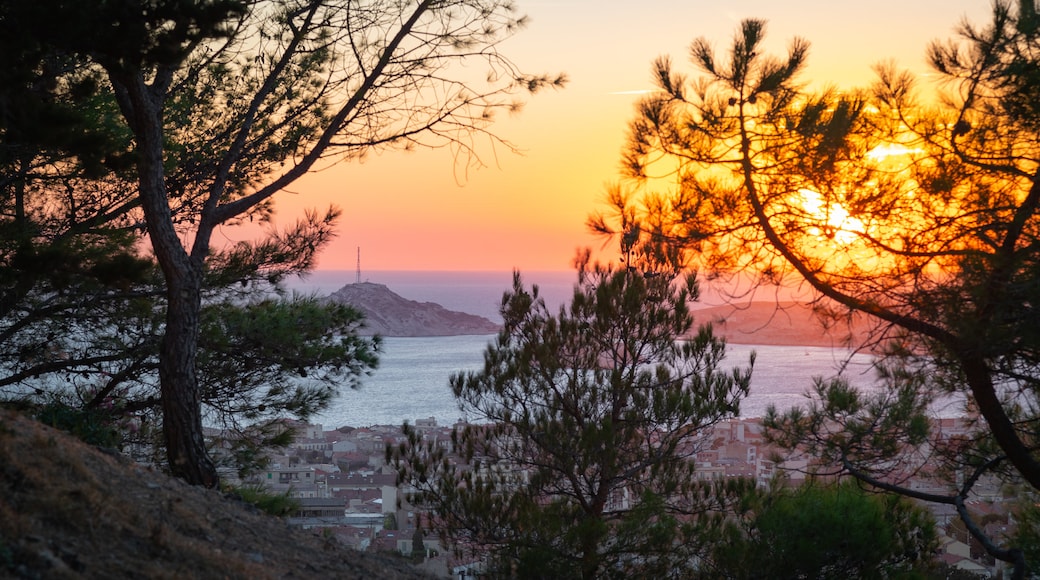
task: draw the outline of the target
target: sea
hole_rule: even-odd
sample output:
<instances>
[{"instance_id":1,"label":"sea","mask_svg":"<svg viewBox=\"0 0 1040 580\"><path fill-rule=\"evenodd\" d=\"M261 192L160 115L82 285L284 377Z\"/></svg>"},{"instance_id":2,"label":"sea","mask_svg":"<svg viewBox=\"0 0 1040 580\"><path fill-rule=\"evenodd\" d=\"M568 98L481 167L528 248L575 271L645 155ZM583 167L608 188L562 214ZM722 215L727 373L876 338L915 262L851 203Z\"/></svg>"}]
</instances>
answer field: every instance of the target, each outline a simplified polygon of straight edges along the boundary
<instances>
[{"instance_id":1,"label":"sea","mask_svg":"<svg viewBox=\"0 0 1040 580\"><path fill-rule=\"evenodd\" d=\"M329 428L392 425L432 418L442 425L449 425L459 420L478 421L478 417L467 416L459 409L448 385L452 374L482 369L484 352L494 335L467 336L407 338L385 337L379 367L363 379L358 389L344 389L330 407L311 421ZM873 356L838 348L734 344L729 344L724 364L731 367L746 366L753 351L756 357L749 394L741 403L740 415L745 418L762 417L771 404L780 410L805 404L815 377L830 378L841 372L853 385L868 391L874 388ZM392 291L408 299L439 304L448 309L479 315L500 323L498 310L503 294L512 288L513 272L375 271L361 273L361 281L384 284ZM577 276L573 272L522 272L525 286L537 285L548 306L555 310L569 300ZM296 291L326 295L360 278L356 271L320 271L289 284ZM946 402L951 408L935 410L944 417L953 414L954 402Z\"/></svg>"}]
</instances>

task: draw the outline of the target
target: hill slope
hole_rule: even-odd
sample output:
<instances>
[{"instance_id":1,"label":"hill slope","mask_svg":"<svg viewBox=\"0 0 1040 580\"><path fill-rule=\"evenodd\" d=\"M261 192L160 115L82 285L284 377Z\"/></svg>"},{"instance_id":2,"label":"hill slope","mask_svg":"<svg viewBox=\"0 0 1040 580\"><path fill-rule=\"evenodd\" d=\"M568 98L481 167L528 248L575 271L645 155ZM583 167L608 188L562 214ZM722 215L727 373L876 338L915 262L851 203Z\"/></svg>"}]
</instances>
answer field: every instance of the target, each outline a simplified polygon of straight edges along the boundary
<instances>
[{"instance_id":1,"label":"hill slope","mask_svg":"<svg viewBox=\"0 0 1040 580\"><path fill-rule=\"evenodd\" d=\"M823 347L843 347L849 344L858 345L866 338L870 328L869 322L863 316L854 318L852 324L839 323L825 329L813 315L809 305L792 302L759 301L747 303L704 308L692 311L697 325L711 322L716 334L723 336L731 343L740 344L814 346Z\"/></svg>"},{"instance_id":2,"label":"hill slope","mask_svg":"<svg viewBox=\"0 0 1040 580\"><path fill-rule=\"evenodd\" d=\"M214 491L195 488L87 445L70 436L0 408L0 578L284 578L288 577L409 579L427 577L401 561L349 550L310 532L289 528L283 521Z\"/></svg>"},{"instance_id":3,"label":"hill slope","mask_svg":"<svg viewBox=\"0 0 1040 580\"><path fill-rule=\"evenodd\" d=\"M365 282L346 285L330 295L330 299L349 304L363 312L366 318L366 328L362 329L362 334L378 334L384 336L404 336L417 337L491 334L498 332L499 325L485 318L471 314L447 310L441 305L430 302L419 302L406 299L393 292L385 285Z\"/></svg>"}]
</instances>

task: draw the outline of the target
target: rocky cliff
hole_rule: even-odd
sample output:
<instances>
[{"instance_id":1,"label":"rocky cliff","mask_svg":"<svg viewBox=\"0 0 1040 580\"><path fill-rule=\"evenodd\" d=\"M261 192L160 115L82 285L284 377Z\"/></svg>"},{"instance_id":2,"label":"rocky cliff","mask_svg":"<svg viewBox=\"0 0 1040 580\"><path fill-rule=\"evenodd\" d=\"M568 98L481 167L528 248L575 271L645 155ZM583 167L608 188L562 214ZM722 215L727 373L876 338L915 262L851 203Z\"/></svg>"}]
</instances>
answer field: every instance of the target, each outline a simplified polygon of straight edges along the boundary
<instances>
[{"instance_id":1,"label":"rocky cliff","mask_svg":"<svg viewBox=\"0 0 1040 580\"><path fill-rule=\"evenodd\" d=\"M449 310L435 303L409 300L398 295L382 284L363 282L346 285L328 296L332 300L352 305L365 314L367 326L362 330L362 334L378 334L384 336L409 336L413 337L493 334L499 330L499 325L483 317Z\"/></svg>"}]
</instances>

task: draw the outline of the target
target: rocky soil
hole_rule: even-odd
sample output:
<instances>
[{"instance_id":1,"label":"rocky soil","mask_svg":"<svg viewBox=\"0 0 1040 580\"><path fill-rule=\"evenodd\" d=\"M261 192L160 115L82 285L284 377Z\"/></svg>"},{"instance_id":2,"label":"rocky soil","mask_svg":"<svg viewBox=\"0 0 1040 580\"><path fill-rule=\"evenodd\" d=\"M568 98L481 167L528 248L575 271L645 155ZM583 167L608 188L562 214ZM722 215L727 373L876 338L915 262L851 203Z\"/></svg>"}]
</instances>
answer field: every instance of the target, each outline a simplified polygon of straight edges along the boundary
<instances>
[{"instance_id":1,"label":"rocky soil","mask_svg":"<svg viewBox=\"0 0 1040 580\"><path fill-rule=\"evenodd\" d=\"M395 557L358 553L314 532L289 528L283 520L261 513L253 507L220 492L192 487L151 469L130 462L113 451L105 452L9 410L0 409L0 578L72 579L77 578L252 578L412 579L428 577Z\"/></svg>"}]
</instances>

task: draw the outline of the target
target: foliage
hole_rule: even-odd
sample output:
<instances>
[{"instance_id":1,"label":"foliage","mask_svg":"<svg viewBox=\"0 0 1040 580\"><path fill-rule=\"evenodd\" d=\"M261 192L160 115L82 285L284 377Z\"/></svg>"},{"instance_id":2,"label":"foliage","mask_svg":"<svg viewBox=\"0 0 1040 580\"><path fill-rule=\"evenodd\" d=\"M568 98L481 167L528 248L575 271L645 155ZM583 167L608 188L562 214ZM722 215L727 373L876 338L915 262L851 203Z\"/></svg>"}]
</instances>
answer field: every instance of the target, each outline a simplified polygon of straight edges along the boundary
<instances>
[{"instance_id":1,"label":"foliage","mask_svg":"<svg viewBox=\"0 0 1040 580\"><path fill-rule=\"evenodd\" d=\"M752 489L743 500L741 511L714 545L704 573L713 578L900 578L923 577L936 545L934 523L927 511L896 495L879 495L867 493L850 480L839 484L808 483L797 488Z\"/></svg>"},{"instance_id":2,"label":"foliage","mask_svg":"<svg viewBox=\"0 0 1040 580\"><path fill-rule=\"evenodd\" d=\"M277 418L288 417L303 420L326 407L344 385L352 387L378 363L379 338L360 338L357 333L363 323L359 311L310 296L287 295L269 292L266 283L251 283L223 267L217 287L207 288L197 363L203 374L200 401L208 424L224 428L223 445L230 446L224 458L243 473L257 469L263 450L287 444L262 426ZM28 401L32 406L57 404L62 410L55 419L106 429L105 443L95 440L100 432L91 427L91 436L70 425L61 426L96 444L124 449L131 442L145 445L134 449L161 448L147 459L165 463L160 434L162 422L157 372L164 300L153 279L126 289L88 291L89 281L80 277L64 297L45 296L38 310L20 318L16 313L2 319L9 332L4 335L0 389L5 399ZM37 307L29 301L44 289L40 285L23 299L21 313Z\"/></svg>"},{"instance_id":3,"label":"foliage","mask_svg":"<svg viewBox=\"0 0 1040 580\"><path fill-rule=\"evenodd\" d=\"M36 389L89 374L126 371L133 363L120 367L120 359L136 360L139 350L148 348L132 330L118 335L104 321L116 313L139 313L141 303L154 289L153 262L139 255L132 185L127 181L125 155L130 132L112 122L118 115L116 104L97 71L90 68L86 59L41 43L29 29L11 20L18 7L9 3L0 8L0 36L6 58L0 72L0 203L0 362L5 370L0 385L10 391L31 382Z\"/></svg>"},{"instance_id":4,"label":"foliage","mask_svg":"<svg viewBox=\"0 0 1040 580\"><path fill-rule=\"evenodd\" d=\"M224 435L211 440L211 449L216 449L215 460L219 466L234 468L239 479L245 479L267 468L270 464L271 451L285 449L292 443L296 431L281 420L264 423L255 423L244 427L238 426L225 427Z\"/></svg>"},{"instance_id":5,"label":"foliage","mask_svg":"<svg viewBox=\"0 0 1040 580\"><path fill-rule=\"evenodd\" d=\"M421 527L416 527L412 537L411 552L411 557L415 560L420 561L426 558L426 549L423 540L425 536Z\"/></svg>"},{"instance_id":6,"label":"foliage","mask_svg":"<svg viewBox=\"0 0 1040 580\"><path fill-rule=\"evenodd\" d=\"M129 171L119 176L127 187L104 189L125 195L118 204L102 204L101 226L116 216L128 216L136 234L146 231L162 278L163 303L157 370L165 445L171 471L194 484L216 485L216 473L202 438L203 375L196 365L208 280L275 280L282 275L308 271L318 250L331 238L338 211L311 214L289 231L224 251L210 246L216 227L245 220L268 220L273 196L312 169L335 160L358 159L373 150L421 146L453 148L461 161L479 163L473 138L483 136L497 142L488 128L495 110L516 110L512 94L562 84L563 79L523 74L497 50L498 43L524 23L508 2L468 0L441 2L400 2L389 0L211 0L196 2L121 0L98 6L44 0L30 3L6 3L0 10L0 31L15 39L9 73L21 87L39 82L86 88L68 93L98 98L70 100L72 111L105 127L86 126L82 132L90 136L113 136L113 145L102 149L104 160ZM67 190L69 204L79 204L96 183L92 179ZM72 73L36 65L52 56L75 63ZM471 77L455 65L484 62L488 75ZM76 162L92 160L79 146L65 155ZM306 409L315 403L297 399L293 404Z\"/></svg>"},{"instance_id":7,"label":"foliage","mask_svg":"<svg viewBox=\"0 0 1040 580\"><path fill-rule=\"evenodd\" d=\"M44 364L33 364L44 349L64 351L65 368L74 369L82 362L100 356L60 336L63 324L89 320L114 301L124 308L128 289L147 280L151 263L139 257L134 247L137 241L132 184L128 183L125 158L131 132L113 122L120 113L98 70L91 68L87 59L43 42L16 16L24 6L6 2L0 9L0 51L6 55L0 71L0 263L0 342L8 361L14 359L21 372L53 372L63 364L54 356Z\"/></svg>"},{"instance_id":8,"label":"foliage","mask_svg":"<svg viewBox=\"0 0 1040 580\"><path fill-rule=\"evenodd\" d=\"M586 255L579 260L579 275L571 303L552 315L534 288L526 289L518 273L502 302L503 330L485 352L484 370L453 375L450 385L463 413L478 421L455 429L449 451L406 424L409 443L387 451L403 481L417 490L411 501L433 514L424 527L437 531L462 555L485 560L492 573L531 577L663 577L689 566L700 546L694 541L698 515L708 510L714 499L696 480L690 455L695 452L697 431L738 412L740 399L747 391L751 368L722 369L725 345L707 325L694 332L688 301L696 299L696 279L691 276L676 280L672 269L589 266Z\"/></svg>"},{"instance_id":9,"label":"foliage","mask_svg":"<svg viewBox=\"0 0 1040 580\"><path fill-rule=\"evenodd\" d=\"M286 413L303 420L325 407L343 383L356 388L360 378L377 366L380 339L359 337L357 333L363 323L361 313L352 307L314 297L295 295L289 298L268 298L240 304L224 301L204 308L198 365L204 371L201 383L204 404L227 417L238 417L251 421L270 419Z\"/></svg>"},{"instance_id":10,"label":"foliage","mask_svg":"<svg viewBox=\"0 0 1040 580\"><path fill-rule=\"evenodd\" d=\"M87 443L101 447L116 448L121 447L121 430L114 423L112 410L78 408L56 401L41 407L36 413L37 420L52 427L68 432Z\"/></svg>"},{"instance_id":11,"label":"foliage","mask_svg":"<svg viewBox=\"0 0 1040 580\"><path fill-rule=\"evenodd\" d=\"M945 580L982 580L989 577L987 573L964 570L948 564L941 562L936 567L931 577Z\"/></svg>"},{"instance_id":12,"label":"foliage","mask_svg":"<svg viewBox=\"0 0 1040 580\"><path fill-rule=\"evenodd\" d=\"M795 38L782 59L763 51L764 21L743 21L726 55L720 58L706 39L695 40L690 53L701 78L690 81L664 57L653 66L660 91L642 101L632 124L624 164L633 185L614 189L612 210L589 220L597 231L676 245L715 276L755 273L762 284L795 283L816 291L816 309L831 323L864 314L877 324L866 345L881 353L882 394L867 397L856 394L841 380L816 386L813 406L770 417L776 440L817 450L863 481L924 500L951 504L968 520L964 503L981 477L994 476L1040 488L1040 439L1037 294L1040 269L1040 124L1033 99L1040 76L1040 30L1032 1L1022 0L1017 12L1005 1L995 2L988 26L961 25L959 41L932 43L927 56L947 87L931 105L918 100L915 79L890 64L877 67L878 79L869 89L806 91L797 78L808 57L808 42ZM929 405L950 395L963 402L970 429L964 436L943 434L929 418ZM986 537L979 526L968 526L993 557L1014 563L1018 577L1024 572L1020 549ZM900 485L920 470L948 482L950 494L924 494Z\"/></svg>"},{"instance_id":13,"label":"foliage","mask_svg":"<svg viewBox=\"0 0 1040 580\"><path fill-rule=\"evenodd\" d=\"M1035 575L1040 572L1040 505L1037 501L1037 495L1033 492L1020 493L1018 504L1014 513L1015 528L1014 541L1016 545L1022 546L1025 560L1031 573Z\"/></svg>"},{"instance_id":14,"label":"foliage","mask_svg":"<svg viewBox=\"0 0 1040 580\"><path fill-rule=\"evenodd\" d=\"M291 497L291 492L272 492L262 484L246 484L229 490L229 492L243 501L256 507L264 512L277 517L287 517L297 512L300 507L299 502Z\"/></svg>"},{"instance_id":15,"label":"foliage","mask_svg":"<svg viewBox=\"0 0 1040 580\"><path fill-rule=\"evenodd\" d=\"M244 301L227 296L203 307L197 364L200 371L200 401L208 423L220 426L223 432L220 440L214 442L222 451L221 462L236 468L242 477L265 466L265 451L286 447L291 441L291 433L280 420L287 418L304 421L328 407L344 386L356 389L361 379L377 367L381 341L379 337L362 337L357 334L364 323L361 313L352 307L311 296L293 294L288 296L247 297ZM153 383L145 396L154 405L158 397Z\"/></svg>"},{"instance_id":16,"label":"foliage","mask_svg":"<svg viewBox=\"0 0 1040 580\"><path fill-rule=\"evenodd\" d=\"M361 377L377 366L380 339L358 337L362 314L350 307L309 296L296 295L241 299L225 294L204 308L198 365L203 371L201 403L209 424L221 427L224 435L215 443L221 449L222 461L244 475L262 467L266 450L286 446L291 440L277 418L305 419L327 407L344 385L356 386ZM40 419L99 445L121 448L132 442L161 447L161 441L155 438L161 424L157 371L158 345L162 328L159 295L142 300L141 308L108 313L102 319L107 326L85 336L106 337L113 356L89 366L84 364L56 379L55 373L29 374L14 372L8 375L10 397L41 404ZM66 318L67 333L76 329ZM94 350L105 344L95 338ZM104 435L105 443L93 440ZM126 344L140 345L131 350Z\"/></svg>"},{"instance_id":17,"label":"foliage","mask_svg":"<svg viewBox=\"0 0 1040 580\"><path fill-rule=\"evenodd\" d=\"M15 559L13 551L2 538L0 541L0 565L2 565L4 570L12 571L15 567Z\"/></svg>"}]
</instances>

